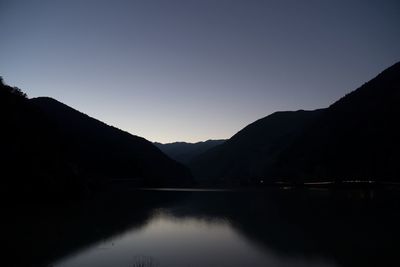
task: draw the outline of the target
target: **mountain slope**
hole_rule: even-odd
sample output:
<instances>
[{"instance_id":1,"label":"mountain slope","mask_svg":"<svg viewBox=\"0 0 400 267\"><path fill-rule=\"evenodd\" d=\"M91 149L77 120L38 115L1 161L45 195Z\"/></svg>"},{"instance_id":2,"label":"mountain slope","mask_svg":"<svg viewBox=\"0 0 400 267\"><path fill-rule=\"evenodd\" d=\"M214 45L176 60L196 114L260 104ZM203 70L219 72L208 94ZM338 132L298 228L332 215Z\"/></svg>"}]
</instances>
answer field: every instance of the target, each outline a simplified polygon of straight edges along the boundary
<instances>
[{"instance_id":1,"label":"mountain slope","mask_svg":"<svg viewBox=\"0 0 400 267\"><path fill-rule=\"evenodd\" d=\"M257 121L246 127L224 143L200 155L191 162L190 166L196 178L208 184L257 184L261 182L290 181L295 182L345 180L400 181L400 139L400 128L397 124L400 120L400 62L382 72L373 79L327 108L314 111L278 112Z\"/></svg>"},{"instance_id":2,"label":"mountain slope","mask_svg":"<svg viewBox=\"0 0 400 267\"><path fill-rule=\"evenodd\" d=\"M317 118L324 110L306 111L301 111L292 112L276 112L249 125L240 131L224 143L215 147L194 159L189 165L196 178L202 182L208 184L229 184L240 185L259 183L267 167L273 164L277 156L299 136L305 128Z\"/></svg>"},{"instance_id":3,"label":"mountain slope","mask_svg":"<svg viewBox=\"0 0 400 267\"><path fill-rule=\"evenodd\" d=\"M208 141L194 143L178 142L163 144L155 142L154 145L156 146L167 155L173 159L184 164L186 164L192 160L192 159L210 149L225 142L225 140L206 140Z\"/></svg>"},{"instance_id":4,"label":"mountain slope","mask_svg":"<svg viewBox=\"0 0 400 267\"><path fill-rule=\"evenodd\" d=\"M317 121L288 149L280 156L279 163L265 173L266 176L286 178L296 181L319 180L366 180L399 181L400 175L400 139L400 128L398 124L400 120L400 63L397 63L384 71L375 78L331 105Z\"/></svg>"},{"instance_id":5,"label":"mountain slope","mask_svg":"<svg viewBox=\"0 0 400 267\"><path fill-rule=\"evenodd\" d=\"M66 148L67 154L81 171L94 179L108 180L113 179L125 179L136 180L139 185L150 185L154 186L186 184L189 180L190 174L188 170L180 164L170 159L151 143L143 138L135 136L111 126L105 124L53 99L44 97L31 99L30 102L39 107L57 126L61 135L61 140Z\"/></svg>"},{"instance_id":6,"label":"mountain slope","mask_svg":"<svg viewBox=\"0 0 400 267\"><path fill-rule=\"evenodd\" d=\"M73 199L85 192L104 186L119 179L119 183L128 183L138 186L173 186L186 185L192 181L189 169L169 158L151 143L144 139L119 130L83 114L51 98L43 98L29 99L20 89L6 85L0 77L0 123L1 127L0 136L1 157L0 164L0 198L4 198L3 204L7 203L6 207L11 207L12 203L25 206L39 201L43 204Z\"/></svg>"},{"instance_id":7,"label":"mountain slope","mask_svg":"<svg viewBox=\"0 0 400 267\"><path fill-rule=\"evenodd\" d=\"M33 195L35 199L43 195L61 196L64 192L69 192L69 197L73 197L75 193L79 193L82 188L83 183L79 182L77 177L69 166L62 147L58 141L59 138L57 128L38 107L31 104L25 95L19 89L8 86L0 78L0 120L1 124L0 139L0 145L2 154L0 164L0 174L2 186L0 187L1 197L7 198L7 203L12 203L17 202Z\"/></svg>"}]
</instances>

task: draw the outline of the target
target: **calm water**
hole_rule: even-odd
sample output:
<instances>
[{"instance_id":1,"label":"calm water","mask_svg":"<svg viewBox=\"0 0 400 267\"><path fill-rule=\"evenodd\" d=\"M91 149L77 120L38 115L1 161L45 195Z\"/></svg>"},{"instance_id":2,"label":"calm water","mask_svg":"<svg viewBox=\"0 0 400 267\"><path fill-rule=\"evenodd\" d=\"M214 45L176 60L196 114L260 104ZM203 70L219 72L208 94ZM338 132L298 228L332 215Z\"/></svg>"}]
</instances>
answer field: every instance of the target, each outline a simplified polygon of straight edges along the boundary
<instances>
[{"instance_id":1,"label":"calm water","mask_svg":"<svg viewBox=\"0 0 400 267\"><path fill-rule=\"evenodd\" d=\"M58 262L55 266L65 267L82 266L135 266L145 262L149 265L172 266L311 266L334 266L325 260L317 259L290 259L282 257L273 251L264 250L248 240L226 220L207 220L196 218L176 218L162 211L156 215L141 229L133 229L121 235L104 240L89 248Z\"/></svg>"},{"instance_id":2,"label":"calm water","mask_svg":"<svg viewBox=\"0 0 400 267\"><path fill-rule=\"evenodd\" d=\"M253 266L400 266L398 257L400 229L399 191L355 190L338 191L324 190L271 190L257 192L189 191L131 191L96 197L61 213L31 214L23 220L28 221L37 216L30 225L21 230L19 245L24 244L26 251L20 251L36 266L75 267L98 267L180 266L184 267Z\"/></svg>"}]
</instances>

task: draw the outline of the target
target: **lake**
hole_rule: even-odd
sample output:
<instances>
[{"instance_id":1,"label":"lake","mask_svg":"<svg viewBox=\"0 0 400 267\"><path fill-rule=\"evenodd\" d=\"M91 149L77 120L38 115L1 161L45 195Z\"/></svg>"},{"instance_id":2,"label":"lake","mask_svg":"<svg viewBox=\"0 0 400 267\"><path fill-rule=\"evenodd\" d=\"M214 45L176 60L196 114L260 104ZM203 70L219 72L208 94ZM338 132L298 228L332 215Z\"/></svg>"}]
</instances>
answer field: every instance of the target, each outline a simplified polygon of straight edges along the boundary
<instances>
[{"instance_id":1,"label":"lake","mask_svg":"<svg viewBox=\"0 0 400 267\"><path fill-rule=\"evenodd\" d=\"M400 193L395 189L346 189L336 190L319 188L297 189L296 188L236 191L146 190L127 190L97 195L60 211L57 207L50 210L30 212L16 216L7 227L12 230L18 226L18 231L10 231L9 246L17 251L12 264L8 266L101 267L133 267L156 266L176 267L299 266L400 266L398 257L400 230Z\"/></svg>"}]
</instances>

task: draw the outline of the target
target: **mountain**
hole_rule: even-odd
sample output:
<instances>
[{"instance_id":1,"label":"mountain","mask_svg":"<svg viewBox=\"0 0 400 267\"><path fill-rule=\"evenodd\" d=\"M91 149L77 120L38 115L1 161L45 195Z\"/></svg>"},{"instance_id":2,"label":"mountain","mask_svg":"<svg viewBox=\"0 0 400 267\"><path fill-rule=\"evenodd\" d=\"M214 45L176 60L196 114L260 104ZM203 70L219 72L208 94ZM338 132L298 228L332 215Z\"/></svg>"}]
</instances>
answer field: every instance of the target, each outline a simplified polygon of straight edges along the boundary
<instances>
[{"instance_id":1,"label":"mountain","mask_svg":"<svg viewBox=\"0 0 400 267\"><path fill-rule=\"evenodd\" d=\"M400 139L400 128L398 124L400 120L400 62L385 70L376 77L336 102L326 109L319 119L304 132L291 147L281 154L275 166L265 172L265 176L289 179L293 181L328 180L354 180L399 181L400 167Z\"/></svg>"},{"instance_id":2,"label":"mountain","mask_svg":"<svg viewBox=\"0 0 400 267\"><path fill-rule=\"evenodd\" d=\"M400 63L396 63L368 82L325 109L313 111L278 112L255 122L246 127L224 143L196 157L189 165L198 180L211 184L255 184L279 181L301 182L314 181L370 180L379 181L399 181L400 167L400 139L400 128L397 124L400 119Z\"/></svg>"},{"instance_id":3,"label":"mountain","mask_svg":"<svg viewBox=\"0 0 400 267\"><path fill-rule=\"evenodd\" d=\"M47 191L56 193L76 188L92 188L117 180L128 181L141 186L169 186L186 185L191 182L189 170L181 164L167 157L160 149L177 160L187 164L200 184L215 185L251 185L281 181L293 182L358 180L399 182L400 164L400 126L400 63L396 63L371 80L325 109L310 111L290 111L276 112L249 125L228 140L211 140L195 144L175 143L156 146L146 140L105 124L50 98L39 98L29 99L18 88L6 86L0 78L0 122L3 129L0 134L0 145L2 152L0 171L2 182L1 193L18 192L15 196L22 195L29 191L34 192Z\"/></svg>"},{"instance_id":4,"label":"mountain","mask_svg":"<svg viewBox=\"0 0 400 267\"><path fill-rule=\"evenodd\" d=\"M276 112L247 126L221 145L217 146L198 156L189 163L190 168L195 176L201 183L243 185L257 183L264 174L265 168L273 164L277 156L295 140L303 131L311 123L320 116L323 110L307 111L300 110L295 112Z\"/></svg>"},{"instance_id":5,"label":"mountain","mask_svg":"<svg viewBox=\"0 0 400 267\"><path fill-rule=\"evenodd\" d=\"M162 151L171 158L179 162L186 164L192 160L192 159L210 149L225 142L225 140L206 140L208 141L194 143L178 142L164 144L155 142L154 145L158 147Z\"/></svg>"},{"instance_id":6,"label":"mountain","mask_svg":"<svg viewBox=\"0 0 400 267\"><path fill-rule=\"evenodd\" d=\"M67 196L71 198L77 194L118 181L129 181L132 185L143 186L171 186L186 185L191 182L191 175L187 168L168 157L150 142L146 140L105 124L50 98L40 98L28 99L20 89L6 85L0 78L0 121L2 129L0 133L0 145L2 152L0 164L0 175L2 184L0 191L2 197L8 197L12 199L42 198Z\"/></svg>"},{"instance_id":7,"label":"mountain","mask_svg":"<svg viewBox=\"0 0 400 267\"><path fill-rule=\"evenodd\" d=\"M0 187L1 197L5 197L6 201L14 202L32 195L40 196L45 192L50 193L54 196L58 196L62 192L69 192L71 197L74 193L78 193L80 186L72 170L68 165L67 158L63 156L63 149L58 141L58 133L57 128L38 107L31 104L24 93L19 89L4 84L2 79L0 79L0 121L1 125L0 138L1 155L0 168L0 174L2 186Z\"/></svg>"},{"instance_id":8,"label":"mountain","mask_svg":"<svg viewBox=\"0 0 400 267\"><path fill-rule=\"evenodd\" d=\"M135 136L90 117L70 107L51 98L43 97L30 99L30 102L41 109L58 128L61 136L61 140L66 148L66 153L77 165L85 173L94 179L111 180L136 180L139 185L150 185L154 186L175 185L183 185L187 183L190 176L189 172L184 166L169 158L150 142L141 137Z\"/></svg>"}]
</instances>

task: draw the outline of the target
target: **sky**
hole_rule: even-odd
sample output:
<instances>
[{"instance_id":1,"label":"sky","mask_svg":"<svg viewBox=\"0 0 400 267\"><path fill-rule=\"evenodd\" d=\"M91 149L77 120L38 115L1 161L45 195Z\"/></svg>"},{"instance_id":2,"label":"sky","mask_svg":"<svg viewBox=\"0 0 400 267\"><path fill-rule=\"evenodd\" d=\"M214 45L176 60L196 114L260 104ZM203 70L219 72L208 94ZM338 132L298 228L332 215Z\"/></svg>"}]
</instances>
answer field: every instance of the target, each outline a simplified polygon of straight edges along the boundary
<instances>
[{"instance_id":1,"label":"sky","mask_svg":"<svg viewBox=\"0 0 400 267\"><path fill-rule=\"evenodd\" d=\"M347 93L357 88L400 59L400 0L386 0L339 1L317 0L236 1L232 0L145 0L141 1L97 0L40 0L34 1L0 0L0 74L9 85L20 87L30 97L49 96L102 121L152 141L165 142L181 141L194 142L203 140L228 138L250 123L276 111L320 108L328 106Z\"/></svg>"}]
</instances>

